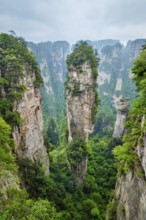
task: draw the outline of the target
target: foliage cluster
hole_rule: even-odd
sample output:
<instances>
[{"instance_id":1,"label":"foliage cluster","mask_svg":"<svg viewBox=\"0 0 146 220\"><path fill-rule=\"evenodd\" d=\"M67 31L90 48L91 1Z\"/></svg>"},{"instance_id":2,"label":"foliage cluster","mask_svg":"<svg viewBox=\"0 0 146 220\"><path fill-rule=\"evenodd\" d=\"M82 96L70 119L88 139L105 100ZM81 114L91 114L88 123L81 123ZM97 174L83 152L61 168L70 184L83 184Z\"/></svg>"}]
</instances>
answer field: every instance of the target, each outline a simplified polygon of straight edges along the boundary
<instances>
[{"instance_id":1,"label":"foliage cluster","mask_svg":"<svg viewBox=\"0 0 146 220\"><path fill-rule=\"evenodd\" d=\"M31 199L27 199L20 201L15 194L15 199L10 202L5 209L2 214L2 216L9 216L5 219L10 219L10 216L12 216L16 219L22 219L26 216L31 219L40 219L44 216L48 216L47 209L50 215L55 212L49 208L50 206L46 204L49 201L51 201L51 207L55 206L57 213L58 218L54 213L54 219L64 220L68 220L72 219L81 220L97 219L101 220L105 219L105 213L107 205L111 195L114 188L115 180L115 175L116 171L113 164L114 162L113 157L111 152L113 147L116 145L109 141L109 137L105 138L105 136L102 137L98 136L91 140L85 145L81 140L80 144L76 143L72 145L81 146L80 147L81 154L88 152L89 156L88 165L88 174L84 185L82 189L76 189L74 181L70 175L66 161L65 145L62 144L62 146L57 148L54 147L52 152L50 152L50 162L51 166L50 169L51 173L49 177L46 177L43 172L40 165L34 164L30 161L19 161L19 165L21 173L22 181L25 185ZM40 211L38 214L33 208L34 205L36 208L36 203L40 205L39 209ZM70 154L74 156L74 146ZM64 131L62 128L62 134L64 137ZM27 211L28 215L25 215ZM44 211L44 206L46 207Z\"/></svg>"},{"instance_id":2,"label":"foliage cluster","mask_svg":"<svg viewBox=\"0 0 146 220\"><path fill-rule=\"evenodd\" d=\"M12 172L13 173L17 173L17 168L14 157L11 152L13 147L14 147L14 142L10 135L11 135L11 129L9 125L0 117L0 176L4 174L2 173L6 170L8 170Z\"/></svg>"},{"instance_id":3,"label":"foliage cluster","mask_svg":"<svg viewBox=\"0 0 146 220\"><path fill-rule=\"evenodd\" d=\"M112 104L109 96L107 97L101 94L100 93L99 98L98 113L96 118L96 122L95 125L94 130L91 135L92 137L98 133L98 134L103 135L108 135L112 136L114 125L114 123L116 119L116 111Z\"/></svg>"},{"instance_id":4,"label":"foliage cluster","mask_svg":"<svg viewBox=\"0 0 146 220\"><path fill-rule=\"evenodd\" d=\"M71 165L71 166L76 167L88 153L86 142L85 142L81 139L76 139L78 140L73 140L72 142L68 144L67 151L67 156Z\"/></svg>"},{"instance_id":5,"label":"foliage cluster","mask_svg":"<svg viewBox=\"0 0 146 220\"><path fill-rule=\"evenodd\" d=\"M82 65L86 62L88 62L91 68L94 80L94 85L93 83L92 88L95 93L95 99L94 104L92 108L91 117L92 122L95 123L97 110L98 101L97 86L96 80L97 80L98 73L97 68L99 63L99 59L95 54L92 47L85 42L84 41L80 41L80 42L76 44L73 51L67 58L67 63L68 71L70 71L75 68L75 70L83 74L81 70L82 70ZM71 77L70 79L68 75L65 85L64 83L66 91L72 92L71 93L72 96L77 96L81 94L82 92L82 90L80 88L80 83L75 81L71 81ZM84 93L84 90L83 91Z\"/></svg>"},{"instance_id":6,"label":"foliage cluster","mask_svg":"<svg viewBox=\"0 0 146 220\"><path fill-rule=\"evenodd\" d=\"M98 73L97 71L97 67L99 62L99 58L96 57L94 53L93 48L85 42L83 41L81 41L75 45L74 48L73 52L69 55L68 55L67 59L67 63L68 71L70 71L70 68L74 68L78 70L81 70L81 66L86 62L90 62L89 63L91 67L93 76L96 81Z\"/></svg>"},{"instance_id":7,"label":"foliage cluster","mask_svg":"<svg viewBox=\"0 0 146 220\"><path fill-rule=\"evenodd\" d=\"M76 188L74 180L70 174L66 160L66 155L65 146L63 145L53 150L50 154L50 170L51 172L49 177L45 176L42 169L40 165L34 164L30 161L19 161L20 170L23 171L23 179L22 179L31 198L37 200L38 198L48 200L53 203L57 211L60 215L60 220L68 220L72 219L81 220L97 219L101 220L105 219L105 215L106 207L114 189L116 169L114 167L114 161L112 153L112 150L115 145L108 137L103 136L99 137L98 135L85 144L82 140L71 143L71 148L67 149L72 157L73 165L76 160L80 161L81 157L84 153L88 152L89 156L88 167L88 174L85 181L83 188ZM75 147L80 148L79 153L76 158L76 151Z\"/></svg>"},{"instance_id":8,"label":"foliage cluster","mask_svg":"<svg viewBox=\"0 0 146 220\"><path fill-rule=\"evenodd\" d=\"M114 153L117 159L119 172L122 172L127 173L131 167L132 168L139 166L139 159L136 153L136 147L138 144L143 145L143 140L142 138L146 129L145 125L146 105L146 101L145 103L146 97L146 50L144 49L134 63L134 65L132 69L132 71L134 75L133 79L137 87L138 92L137 99L134 101L131 112L130 111L129 119L126 123L127 134L124 135L123 141L123 145L119 146L114 149Z\"/></svg>"},{"instance_id":9,"label":"foliage cluster","mask_svg":"<svg viewBox=\"0 0 146 220\"><path fill-rule=\"evenodd\" d=\"M107 219L112 220L116 220L116 210L117 206L116 208L117 205L115 200L114 199L108 204L107 209L107 214L106 212Z\"/></svg>"},{"instance_id":10,"label":"foliage cluster","mask_svg":"<svg viewBox=\"0 0 146 220\"><path fill-rule=\"evenodd\" d=\"M3 210L0 213L0 219L5 220L15 219L16 220L46 220L50 219L51 220L55 220L60 219L60 214L56 212L56 210L52 203L49 202L49 201L41 199L35 200L29 199L27 193L23 190L20 191L16 190L12 190L10 191L9 192L9 198L8 200L4 202L3 206L4 206Z\"/></svg>"},{"instance_id":11,"label":"foliage cluster","mask_svg":"<svg viewBox=\"0 0 146 220\"><path fill-rule=\"evenodd\" d=\"M19 116L18 112L14 111L14 104L15 104L20 100L24 93L26 89L26 88L22 83L21 85L21 80L23 77L24 68L26 71L35 73L36 79L34 83L35 86L39 86L42 81L42 80L39 74L39 68L31 52L29 52L26 46L26 44L23 38L10 35L1 33L3 34L0 34L0 115L4 117L7 122L13 126L13 125L22 123L22 121Z\"/></svg>"}]
</instances>

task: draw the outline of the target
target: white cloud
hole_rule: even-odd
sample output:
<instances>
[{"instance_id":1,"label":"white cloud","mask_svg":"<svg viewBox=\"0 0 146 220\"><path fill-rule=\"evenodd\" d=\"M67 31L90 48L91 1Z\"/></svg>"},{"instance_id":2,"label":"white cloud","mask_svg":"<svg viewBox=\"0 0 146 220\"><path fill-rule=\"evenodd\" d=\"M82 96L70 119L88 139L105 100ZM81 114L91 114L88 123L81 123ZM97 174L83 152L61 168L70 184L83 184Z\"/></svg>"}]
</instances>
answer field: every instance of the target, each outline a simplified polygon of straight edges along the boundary
<instances>
[{"instance_id":1,"label":"white cloud","mask_svg":"<svg viewBox=\"0 0 146 220\"><path fill-rule=\"evenodd\" d=\"M130 39L142 38L146 37L145 31L146 25L146 14L145 12L146 4L145 0L106 0L101 1L97 0L30 0L20 1L22 0L0 0L0 28L1 32L7 32L10 30L14 30L19 35L24 36L25 39L37 42L52 40L66 40L74 42L80 39L87 39L94 40L111 38L126 41Z\"/></svg>"}]
</instances>

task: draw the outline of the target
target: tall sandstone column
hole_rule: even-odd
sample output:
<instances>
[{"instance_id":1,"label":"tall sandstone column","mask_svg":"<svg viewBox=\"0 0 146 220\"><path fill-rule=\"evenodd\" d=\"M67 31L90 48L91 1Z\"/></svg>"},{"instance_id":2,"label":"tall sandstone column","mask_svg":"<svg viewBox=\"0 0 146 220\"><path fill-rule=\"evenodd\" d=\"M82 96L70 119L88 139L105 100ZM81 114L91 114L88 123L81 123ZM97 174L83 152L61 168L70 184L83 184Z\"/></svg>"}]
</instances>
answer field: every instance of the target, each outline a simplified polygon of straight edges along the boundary
<instances>
[{"instance_id":1,"label":"tall sandstone column","mask_svg":"<svg viewBox=\"0 0 146 220\"><path fill-rule=\"evenodd\" d=\"M121 99L117 102L116 106L117 114L114 130L113 135L114 138L119 139L123 137L125 129L125 125L124 124L128 116L128 111L129 99Z\"/></svg>"},{"instance_id":2,"label":"tall sandstone column","mask_svg":"<svg viewBox=\"0 0 146 220\"><path fill-rule=\"evenodd\" d=\"M69 145L67 149L69 163L71 172L74 178L77 185L82 185L86 175L87 171L87 166L88 152L86 142L90 133L92 132L94 125L97 108L97 94L96 90L97 90L96 86L97 74L97 59L92 48L86 42L81 42L75 46L73 53L69 55L67 59L68 71L68 78L65 84L66 92L66 105L67 109L68 129L69 134L68 137Z\"/></svg>"},{"instance_id":3,"label":"tall sandstone column","mask_svg":"<svg viewBox=\"0 0 146 220\"><path fill-rule=\"evenodd\" d=\"M26 90L18 104L17 103L16 109L20 116L23 121L22 125L20 126L16 126L14 127L13 136L17 146L16 151L17 156L20 160L24 159L28 159L32 161L42 165L46 175L50 174L49 173L49 159L46 148L44 144L43 127L43 118L41 106L41 97L39 88L35 88L34 85L36 78L34 73L27 70L25 66L24 67L24 73L23 71L24 76L21 80L21 84L25 85L27 89Z\"/></svg>"}]
</instances>

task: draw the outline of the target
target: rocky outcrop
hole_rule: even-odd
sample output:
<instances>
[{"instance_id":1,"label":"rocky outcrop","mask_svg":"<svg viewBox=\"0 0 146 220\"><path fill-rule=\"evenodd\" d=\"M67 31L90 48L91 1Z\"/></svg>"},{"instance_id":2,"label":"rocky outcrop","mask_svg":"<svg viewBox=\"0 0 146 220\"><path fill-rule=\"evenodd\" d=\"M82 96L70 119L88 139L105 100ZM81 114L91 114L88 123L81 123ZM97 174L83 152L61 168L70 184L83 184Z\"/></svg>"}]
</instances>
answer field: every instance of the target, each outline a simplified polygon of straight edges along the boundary
<instances>
[{"instance_id":1,"label":"rocky outcrop","mask_svg":"<svg viewBox=\"0 0 146 220\"><path fill-rule=\"evenodd\" d=\"M139 140L136 150L137 154L140 160L140 162L145 174L145 178L146 176L146 133L144 132L145 133L141 136L142 138L140 142ZM145 127L146 120L144 115L142 118L141 127Z\"/></svg>"},{"instance_id":2,"label":"rocky outcrop","mask_svg":"<svg viewBox=\"0 0 146 220\"><path fill-rule=\"evenodd\" d=\"M94 126L97 107L97 96L96 87L97 69L97 65L96 58L92 49L87 43L81 42L78 46L77 44L73 53L69 56L67 61L68 67L68 79L66 83L65 82L66 94L67 118L68 120L68 129L69 133L68 140L70 144L68 148L68 155L69 167L77 185L80 186L83 184L87 171L87 165L88 155L86 143L89 135L92 131ZM82 56L84 56L84 60L82 60Z\"/></svg>"},{"instance_id":3,"label":"rocky outcrop","mask_svg":"<svg viewBox=\"0 0 146 220\"><path fill-rule=\"evenodd\" d=\"M133 169L130 169L128 173L126 174L122 174L118 176L116 186L116 193L115 197L116 201L116 219L119 220L141 220L146 219L146 164L146 136L145 132L142 136L141 134L141 140L139 140L135 149L136 152L139 158L139 161L133 165ZM143 116L142 118L141 127L144 125L145 121L145 117ZM109 220L108 217L107 220ZM129 157L131 156L130 154Z\"/></svg>"},{"instance_id":4,"label":"rocky outcrop","mask_svg":"<svg viewBox=\"0 0 146 220\"><path fill-rule=\"evenodd\" d=\"M15 190L13 189L18 190L20 190L20 182L18 177L17 174L12 172L8 170L6 170L1 173L3 174L0 174L0 187L1 191L0 192L0 211L3 205L3 203L7 198L8 200L8 191Z\"/></svg>"},{"instance_id":5,"label":"rocky outcrop","mask_svg":"<svg viewBox=\"0 0 146 220\"><path fill-rule=\"evenodd\" d=\"M139 158L139 162L138 160L128 172L124 174L125 173L118 174L117 179L115 190L115 196L114 200L110 203L111 209L108 208L107 213L106 220L114 220L112 219L119 220L142 220L146 219L146 168L145 163L146 153L146 144L145 139L146 141L146 135L144 135L142 139L143 139L143 144L139 142L136 147L136 151ZM129 155L130 158L133 155ZM114 204L114 207L112 207L112 204Z\"/></svg>"},{"instance_id":6,"label":"rocky outcrop","mask_svg":"<svg viewBox=\"0 0 146 220\"><path fill-rule=\"evenodd\" d=\"M69 136L69 141L75 140L80 138L86 141L88 139L88 135L92 132L94 124L92 118L92 114L93 108L95 101L95 95L96 95L95 91L93 87L94 83L94 79L93 77L91 68L88 62L86 62L82 65L81 70L82 68L82 73L79 73L81 72L75 70L70 72L69 73L68 75L69 79L66 91L66 95L67 115L68 120Z\"/></svg>"},{"instance_id":7,"label":"rocky outcrop","mask_svg":"<svg viewBox=\"0 0 146 220\"><path fill-rule=\"evenodd\" d=\"M22 125L14 127L13 136L16 142L17 147L16 148L16 153L19 159L25 159L27 158L34 162L42 164L47 175L49 172L49 160L48 155L46 149L44 145L43 128L43 120L41 106L41 101L40 90L35 88L34 89L35 75L32 71L31 73L25 66L24 75L24 76L20 83L24 85L26 88L26 90L22 98L19 102L15 107L18 112L19 112L20 116L23 121Z\"/></svg>"},{"instance_id":8,"label":"rocky outcrop","mask_svg":"<svg viewBox=\"0 0 146 220\"><path fill-rule=\"evenodd\" d=\"M145 108L146 108L145 101L146 97L145 88L146 87L145 80L145 63L146 49L143 48L139 56L135 61L132 69L133 75L133 79L137 87L137 98L134 103L131 111L129 115L129 119L127 122L127 133L124 137L122 146L118 146L114 151L118 164L118 171L119 175L117 179L116 190L116 194L115 198L116 204L115 210L116 214L116 220L140 220L146 219L146 131Z\"/></svg>"},{"instance_id":9,"label":"rocky outcrop","mask_svg":"<svg viewBox=\"0 0 146 220\"><path fill-rule=\"evenodd\" d=\"M0 210L2 205L7 205L3 200L8 199L11 195L11 190L21 190L20 183L23 182L22 174L26 167L23 170L22 165L24 161L29 167L29 160L31 160L30 164L38 165L42 164L46 175L49 175L49 160L47 151L44 145L43 128L43 121L41 107L41 100L39 87L42 80L39 74L39 68L33 56L28 50L25 42L23 38L3 33L0 36L1 43L0 48L0 57L1 55L0 69L0 137L0 186L1 190L0 195ZM12 194L16 194L13 191Z\"/></svg>"},{"instance_id":10,"label":"rocky outcrop","mask_svg":"<svg viewBox=\"0 0 146 220\"><path fill-rule=\"evenodd\" d=\"M116 199L117 203L116 214L116 219L119 220L142 220L146 219L146 182L144 178L138 177L138 172L137 174L136 170L132 170L134 171L130 171L129 173L118 178L116 185Z\"/></svg>"},{"instance_id":11,"label":"rocky outcrop","mask_svg":"<svg viewBox=\"0 0 146 220\"><path fill-rule=\"evenodd\" d=\"M114 138L119 139L123 137L125 128L124 124L127 118L128 114L128 107L129 101L127 98L126 100L120 99L121 100L117 101L116 106L117 112L117 116L114 129L113 136Z\"/></svg>"}]
</instances>

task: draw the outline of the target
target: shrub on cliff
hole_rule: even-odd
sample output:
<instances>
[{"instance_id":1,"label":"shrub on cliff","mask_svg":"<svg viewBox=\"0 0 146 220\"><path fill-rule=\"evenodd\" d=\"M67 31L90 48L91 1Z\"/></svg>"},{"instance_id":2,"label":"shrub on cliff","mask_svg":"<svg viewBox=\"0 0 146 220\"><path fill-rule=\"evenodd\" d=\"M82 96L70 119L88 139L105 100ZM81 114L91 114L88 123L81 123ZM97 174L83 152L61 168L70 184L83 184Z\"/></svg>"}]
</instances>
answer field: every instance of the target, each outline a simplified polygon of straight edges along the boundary
<instances>
[{"instance_id":1,"label":"shrub on cliff","mask_svg":"<svg viewBox=\"0 0 146 220\"><path fill-rule=\"evenodd\" d=\"M127 173L130 169L135 167L139 167L140 162L135 149L138 144L143 145L143 136L146 130L145 114L146 106L146 101L145 103L146 97L146 50L143 46L143 50L134 63L132 70L133 74L133 80L135 83L137 87L138 93L137 98L134 102L129 116L129 120L126 122L126 126L127 132L124 136L123 139L123 145L119 146L114 149L114 153L116 157L118 165L119 172L122 172ZM141 175L143 175L142 172Z\"/></svg>"},{"instance_id":2,"label":"shrub on cliff","mask_svg":"<svg viewBox=\"0 0 146 220\"><path fill-rule=\"evenodd\" d=\"M81 41L75 45L73 52L69 55L67 57L67 66L69 71L73 69L71 68L75 68L80 71L81 71L81 64L82 66L85 62L89 62L89 63L91 67L93 76L96 81L98 73L97 71L97 67L99 62L99 58L97 58L94 52L92 47L85 42L83 41Z\"/></svg>"},{"instance_id":3,"label":"shrub on cliff","mask_svg":"<svg viewBox=\"0 0 146 220\"><path fill-rule=\"evenodd\" d=\"M21 99L23 95L26 90L26 88L21 82L23 78L23 73L25 69L30 75L33 72L35 75L35 79L34 86L37 87L42 83L42 79L39 74L39 68L32 53L30 52L26 46L26 43L22 37L18 37L2 33L0 36L0 89L0 114L7 122L13 126L16 124L21 124L22 122L19 116L18 112L14 112L14 104L15 104Z\"/></svg>"}]
</instances>

